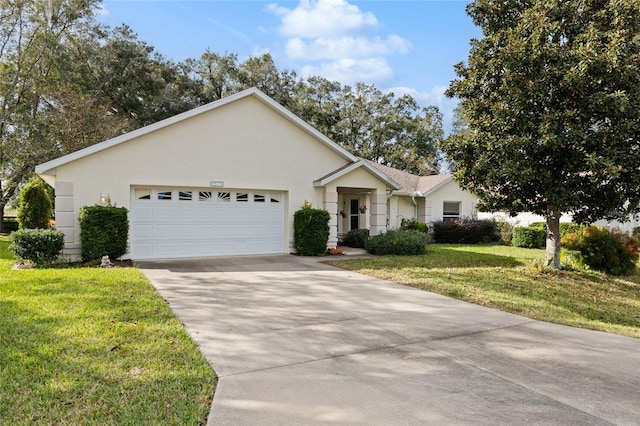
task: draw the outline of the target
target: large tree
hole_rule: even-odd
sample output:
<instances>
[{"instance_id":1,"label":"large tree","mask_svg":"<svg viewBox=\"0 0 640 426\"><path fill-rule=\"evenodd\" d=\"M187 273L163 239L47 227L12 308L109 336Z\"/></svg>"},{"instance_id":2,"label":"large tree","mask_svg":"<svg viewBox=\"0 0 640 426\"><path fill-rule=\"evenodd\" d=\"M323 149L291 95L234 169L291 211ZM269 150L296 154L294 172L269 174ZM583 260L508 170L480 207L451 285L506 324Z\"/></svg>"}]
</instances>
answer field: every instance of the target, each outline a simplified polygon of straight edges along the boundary
<instances>
[{"instance_id":1,"label":"large tree","mask_svg":"<svg viewBox=\"0 0 640 426\"><path fill-rule=\"evenodd\" d=\"M447 139L441 147L453 164L454 174L463 186L479 195L485 209L513 212L528 211L545 216L547 224L547 258L553 266L559 266L559 218L562 213L569 213L579 222L623 218L640 210L640 3L636 0L526 0L514 1L476 0L467 7L467 12L484 33L481 39L472 41L468 62L456 65L457 79L452 82L446 95L459 98L469 128Z\"/></svg>"},{"instance_id":2,"label":"large tree","mask_svg":"<svg viewBox=\"0 0 640 426\"><path fill-rule=\"evenodd\" d=\"M16 193L22 183L32 174L33 166L44 159L48 159L43 153L49 152L54 142L46 139L49 122L45 118L47 110L58 105L53 96L54 92L63 93L58 83L64 84L64 77L60 72L59 66L65 63L65 46L69 46L79 35L88 30L93 17L96 0L58 0L38 1L0 0L0 231L2 231L2 218L6 204Z\"/></svg>"}]
</instances>

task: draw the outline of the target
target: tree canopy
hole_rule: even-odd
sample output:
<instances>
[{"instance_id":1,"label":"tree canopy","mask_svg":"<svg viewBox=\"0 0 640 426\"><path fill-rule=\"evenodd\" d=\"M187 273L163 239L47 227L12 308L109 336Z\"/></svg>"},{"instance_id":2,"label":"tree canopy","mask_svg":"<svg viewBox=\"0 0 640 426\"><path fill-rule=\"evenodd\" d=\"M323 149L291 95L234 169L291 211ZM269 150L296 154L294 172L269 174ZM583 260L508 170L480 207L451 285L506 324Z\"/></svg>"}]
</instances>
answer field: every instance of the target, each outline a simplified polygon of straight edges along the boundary
<instances>
[{"instance_id":1,"label":"tree canopy","mask_svg":"<svg viewBox=\"0 0 640 426\"><path fill-rule=\"evenodd\" d=\"M559 266L559 244L558 225L560 213L570 213L578 222L589 222L604 218L623 218L640 210L640 3L636 0L529 0L509 2L490 0L476 0L466 8L475 24L482 28L483 38L472 41L468 62L456 65L457 79L452 82L446 95L459 98L468 128L448 138L441 147L453 164L453 172L461 184L481 197L483 206L488 210L527 211L546 216L548 226L547 257Z\"/></svg>"},{"instance_id":2,"label":"tree canopy","mask_svg":"<svg viewBox=\"0 0 640 426\"><path fill-rule=\"evenodd\" d=\"M136 33L126 25L110 28L97 23L93 15L101 0L24 0L0 0L0 218L8 201L16 199L19 190L33 174L35 165L216 100L250 87L258 88L355 154L418 174L436 173L438 169L436 143L442 136L442 118L436 107L420 108L413 98L383 92L372 85L359 84L350 87L318 77L300 78L292 71L278 69L270 54L256 55L240 61L236 54L205 51L200 57L174 63L155 51L154 47L139 39Z\"/></svg>"}]
</instances>

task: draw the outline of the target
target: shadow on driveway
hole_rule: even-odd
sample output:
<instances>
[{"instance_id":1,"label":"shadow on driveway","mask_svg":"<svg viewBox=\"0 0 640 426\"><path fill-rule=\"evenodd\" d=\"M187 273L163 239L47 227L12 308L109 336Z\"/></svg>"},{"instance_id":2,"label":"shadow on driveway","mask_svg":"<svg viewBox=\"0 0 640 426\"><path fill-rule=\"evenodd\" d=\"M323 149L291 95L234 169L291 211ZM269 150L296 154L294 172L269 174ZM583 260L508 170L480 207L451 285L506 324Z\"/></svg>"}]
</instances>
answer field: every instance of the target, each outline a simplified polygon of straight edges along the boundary
<instances>
[{"instance_id":1,"label":"shadow on driveway","mask_svg":"<svg viewBox=\"0 0 640 426\"><path fill-rule=\"evenodd\" d=\"M328 266L314 259L291 256L246 256L238 257L137 263L182 322L220 378L209 419L209 425L311 425L316 424L393 425L451 424L509 425L513 424L580 425L640 424L640 340L540 322Z\"/></svg>"}]
</instances>

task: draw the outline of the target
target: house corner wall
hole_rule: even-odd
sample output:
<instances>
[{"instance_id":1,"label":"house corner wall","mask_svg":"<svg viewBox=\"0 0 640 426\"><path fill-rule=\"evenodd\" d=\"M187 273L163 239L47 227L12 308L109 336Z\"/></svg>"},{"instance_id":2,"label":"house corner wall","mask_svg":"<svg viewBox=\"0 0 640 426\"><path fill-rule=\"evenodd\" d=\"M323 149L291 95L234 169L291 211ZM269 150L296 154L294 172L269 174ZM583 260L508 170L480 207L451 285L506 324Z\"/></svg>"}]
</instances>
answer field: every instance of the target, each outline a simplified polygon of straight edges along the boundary
<instances>
[{"instance_id":1,"label":"house corner wall","mask_svg":"<svg viewBox=\"0 0 640 426\"><path fill-rule=\"evenodd\" d=\"M81 253L81 246L79 239L77 219L75 216L74 188L74 182L55 181L55 211L56 229L60 231L64 234L64 242L63 255L70 257L73 260L79 260Z\"/></svg>"}]
</instances>

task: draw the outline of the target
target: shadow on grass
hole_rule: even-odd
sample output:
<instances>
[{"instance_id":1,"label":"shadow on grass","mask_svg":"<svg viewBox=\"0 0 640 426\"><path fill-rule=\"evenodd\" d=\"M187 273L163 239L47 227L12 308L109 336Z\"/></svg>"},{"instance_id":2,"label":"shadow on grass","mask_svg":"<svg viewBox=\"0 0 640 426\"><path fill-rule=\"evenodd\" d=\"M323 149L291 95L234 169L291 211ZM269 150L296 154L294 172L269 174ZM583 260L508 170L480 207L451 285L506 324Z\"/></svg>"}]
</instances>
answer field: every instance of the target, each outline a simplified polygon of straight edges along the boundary
<instances>
[{"instance_id":1,"label":"shadow on grass","mask_svg":"<svg viewBox=\"0 0 640 426\"><path fill-rule=\"evenodd\" d=\"M530 264L514 256L462 250L453 246L435 246L428 246L425 254L416 256L381 256L373 258L351 260L347 259L328 263L340 267L341 263L362 268L377 270L382 269L393 269L418 268L427 269L450 268L512 268Z\"/></svg>"},{"instance_id":2,"label":"shadow on grass","mask_svg":"<svg viewBox=\"0 0 640 426\"><path fill-rule=\"evenodd\" d=\"M20 424L24 421L48 424L62 423L103 424L113 422L120 424L140 424L146 422L162 424L201 424L208 414L213 385L210 368L160 297L150 299L151 285L138 291L136 283L126 282L114 284L88 278L79 282L73 276L65 280L57 276L39 279L40 271L23 271L32 276L18 291L10 292L16 300L1 300L4 291L0 290L0 393L0 417L8 424ZM99 284L89 289L83 289L94 281Z\"/></svg>"}]
</instances>

